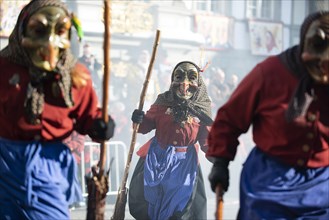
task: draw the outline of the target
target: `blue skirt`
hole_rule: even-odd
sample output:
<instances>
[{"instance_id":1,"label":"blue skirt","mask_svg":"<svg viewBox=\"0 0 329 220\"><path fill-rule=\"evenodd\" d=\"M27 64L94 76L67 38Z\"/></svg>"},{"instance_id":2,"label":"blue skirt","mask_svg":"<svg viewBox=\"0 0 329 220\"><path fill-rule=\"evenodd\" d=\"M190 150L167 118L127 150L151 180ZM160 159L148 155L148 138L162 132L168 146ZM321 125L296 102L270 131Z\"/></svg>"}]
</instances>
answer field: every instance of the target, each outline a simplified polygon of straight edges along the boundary
<instances>
[{"instance_id":1,"label":"blue skirt","mask_svg":"<svg viewBox=\"0 0 329 220\"><path fill-rule=\"evenodd\" d=\"M174 146L169 146L165 149L162 149L158 144L156 138L154 138L151 144L145 161L144 170L144 192L145 200L149 203L148 212L150 219L155 220L168 220L174 213L183 211L191 197L196 179L198 164L197 154L194 146L189 147L185 146L180 147ZM176 148L183 148L187 151L181 150L176 152Z\"/></svg>"},{"instance_id":2,"label":"blue skirt","mask_svg":"<svg viewBox=\"0 0 329 220\"><path fill-rule=\"evenodd\" d=\"M68 205L82 200L81 188L77 176L77 165L68 147L62 143L58 142L54 143L26 142L12 141L0 139L0 219L64 219L70 219Z\"/></svg>"},{"instance_id":3,"label":"blue skirt","mask_svg":"<svg viewBox=\"0 0 329 220\"><path fill-rule=\"evenodd\" d=\"M239 219L243 220L274 219L313 219L320 220L329 219L329 167L317 168L298 168L285 165L266 155L258 149L254 148L248 157L245 163L241 174L240 191L240 206Z\"/></svg>"}]
</instances>

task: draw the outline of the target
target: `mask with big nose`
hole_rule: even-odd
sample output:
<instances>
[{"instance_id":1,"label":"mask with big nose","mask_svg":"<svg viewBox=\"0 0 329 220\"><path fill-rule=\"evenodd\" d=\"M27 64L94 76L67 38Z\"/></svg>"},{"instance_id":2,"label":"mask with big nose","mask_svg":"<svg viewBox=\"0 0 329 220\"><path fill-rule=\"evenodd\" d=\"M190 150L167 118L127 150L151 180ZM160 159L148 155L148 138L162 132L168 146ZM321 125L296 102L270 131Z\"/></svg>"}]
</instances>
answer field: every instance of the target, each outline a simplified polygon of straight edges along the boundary
<instances>
[{"instance_id":1,"label":"mask with big nose","mask_svg":"<svg viewBox=\"0 0 329 220\"><path fill-rule=\"evenodd\" d=\"M186 99L191 99L197 90L198 89L198 85L199 69L194 64L186 62L187 63L183 62L184 63L179 64L174 70L172 78L172 85L171 85L176 96L181 99L188 100Z\"/></svg>"},{"instance_id":2,"label":"mask with big nose","mask_svg":"<svg viewBox=\"0 0 329 220\"><path fill-rule=\"evenodd\" d=\"M69 39L71 24L70 18L63 9L55 6L47 6L35 12L28 20L25 28L24 35L21 42L23 47L25 48L33 64L38 68L47 71L52 71L55 69L58 62L60 60L61 52L62 51L70 47L70 41Z\"/></svg>"},{"instance_id":3,"label":"mask with big nose","mask_svg":"<svg viewBox=\"0 0 329 220\"><path fill-rule=\"evenodd\" d=\"M329 84L329 14L327 14L312 22L307 30L304 41L302 55L302 59L309 73L316 82L323 84Z\"/></svg>"}]
</instances>

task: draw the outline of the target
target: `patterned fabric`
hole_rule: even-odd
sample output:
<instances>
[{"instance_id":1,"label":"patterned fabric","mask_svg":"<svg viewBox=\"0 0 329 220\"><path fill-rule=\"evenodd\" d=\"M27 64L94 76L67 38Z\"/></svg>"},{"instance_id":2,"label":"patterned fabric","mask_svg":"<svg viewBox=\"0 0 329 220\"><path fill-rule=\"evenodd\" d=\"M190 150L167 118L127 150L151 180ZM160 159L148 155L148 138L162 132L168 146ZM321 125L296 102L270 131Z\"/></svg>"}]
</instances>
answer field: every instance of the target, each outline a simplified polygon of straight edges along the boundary
<instances>
[{"instance_id":1,"label":"patterned fabric","mask_svg":"<svg viewBox=\"0 0 329 220\"><path fill-rule=\"evenodd\" d=\"M149 220L148 211L148 204L144 196L144 170L145 158L139 158L131 179L129 187L129 197L128 201L130 214L137 220ZM188 203L182 212L178 212L174 213L171 219L192 220L207 220L207 200L204 183L203 177L200 165L198 165L198 169L197 174L196 181L192 195Z\"/></svg>"},{"instance_id":2,"label":"patterned fabric","mask_svg":"<svg viewBox=\"0 0 329 220\"><path fill-rule=\"evenodd\" d=\"M158 96L154 104L158 105L162 105L172 107L175 121L179 123L186 120L189 113L195 114L204 124L208 125L212 125L211 112L211 102L207 92L206 86L200 74L200 68L195 64L188 61L184 61L177 64L173 70L172 74L171 81L173 81L173 75L175 70L181 63L185 62L190 63L197 67L199 74L199 83L198 81L199 86L197 91L191 99L183 102L176 100L174 92L171 85L169 90L159 95Z\"/></svg>"},{"instance_id":3,"label":"patterned fabric","mask_svg":"<svg viewBox=\"0 0 329 220\"><path fill-rule=\"evenodd\" d=\"M300 33L300 41L299 45L294 47L290 48L278 55L281 60L287 67L300 81L290 102L286 114L287 121L291 121L297 117L300 116L303 111L308 108L307 104L311 102L313 98L310 90L313 80L310 75L307 71L301 59L301 54L302 54L305 37L308 29L312 22L324 15L329 14L329 11L321 11L310 14L308 17L306 17L302 25Z\"/></svg>"},{"instance_id":4,"label":"patterned fabric","mask_svg":"<svg viewBox=\"0 0 329 220\"><path fill-rule=\"evenodd\" d=\"M60 59L54 72L46 72L39 69L35 68L25 49L21 46L21 42L26 23L33 13L34 13L41 8L47 6L54 6L62 8L69 16L69 13L64 3L58 0L34 0L25 6L19 15L15 28L9 38L9 44L0 52L0 56L3 57L8 58L10 61L28 68L31 80L30 85L29 83L25 104L27 117L31 124L38 124L39 120L38 119L43 110L44 102L44 93L43 82L47 80L54 80L55 84L54 84L61 92L64 102L67 107L73 107L73 102L71 92L71 77L70 73L75 65L76 64L76 60L69 49L62 51ZM55 76L59 74L59 79Z\"/></svg>"},{"instance_id":5,"label":"patterned fabric","mask_svg":"<svg viewBox=\"0 0 329 220\"><path fill-rule=\"evenodd\" d=\"M144 170L144 192L145 198L149 205L148 208L148 214L151 220L163 220L168 219L176 212L182 212L186 206L192 195L197 174L198 163L197 162L197 154L194 147L174 146L169 146L165 149L161 148L158 144L155 137L152 142L145 161Z\"/></svg>"},{"instance_id":6,"label":"patterned fabric","mask_svg":"<svg viewBox=\"0 0 329 220\"><path fill-rule=\"evenodd\" d=\"M240 209L238 219L244 220L277 219L313 219L322 220L329 219L329 167L313 168L298 168L284 165L272 158L267 156L256 147L251 152L242 170L240 190Z\"/></svg>"}]
</instances>

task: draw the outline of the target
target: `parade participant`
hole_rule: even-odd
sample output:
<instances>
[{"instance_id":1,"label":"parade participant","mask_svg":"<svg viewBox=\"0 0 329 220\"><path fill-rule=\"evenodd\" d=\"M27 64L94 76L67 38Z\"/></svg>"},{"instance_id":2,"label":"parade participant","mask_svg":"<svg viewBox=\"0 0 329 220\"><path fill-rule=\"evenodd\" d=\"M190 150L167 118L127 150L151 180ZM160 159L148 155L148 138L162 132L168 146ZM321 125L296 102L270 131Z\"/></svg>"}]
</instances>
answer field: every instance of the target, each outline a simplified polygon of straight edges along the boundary
<instances>
[{"instance_id":1,"label":"parade participant","mask_svg":"<svg viewBox=\"0 0 329 220\"><path fill-rule=\"evenodd\" d=\"M321 11L309 15L304 21L301 27L299 44L284 51L279 55L269 57L259 64L246 76L233 93L230 99L219 109L208 138L209 148L206 156L214 158L214 165L208 177L213 191L220 189L227 191L229 184L229 161L234 159L239 142L238 137L252 125L253 139L256 146L253 148L243 166L240 181L240 207L238 219L329 219L329 117L329 72L328 68L329 60L329 11Z\"/></svg>"},{"instance_id":2,"label":"parade participant","mask_svg":"<svg viewBox=\"0 0 329 220\"><path fill-rule=\"evenodd\" d=\"M154 220L179 219L206 219L206 199L203 179L200 166L198 162L198 146L201 146L201 150L206 152L207 148L207 138L210 126L212 122L210 101L201 74L200 68L194 63L188 61L184 61L177 64L172 73L171 80L171 84L169 90L159 95L144 116L144 112L140 110L134 110L131 120L135 123L140 123L139 133L145 134L155 129L155 136L150 140L149 145L145 145L137 152L140 158L137 164L130 184L129 197L129 203L130 213L137 219L150 219Z\"/></svg>"},{"instance_id":3,"label":"parade participant","mask_svg":"<svg viewBox=\"0 0 329 220\"><path fill-rule=\"evenodd\" d=\"M94 89L96 90L96 95L97 93L98 97L101 97L102 81L102 77L100 77L99 72L100 71L102 70L102 65L97 59L94 54L91 53L91 47L87 42L83 47L83 54L82 56L78 58L78 61L83 64L87 67L91 75L92 80Z\"/></svg>"},{"instance_id":4,"label":"parade participant","mask_svg":"<svg viewBox=\"0 0 329 220\"><path fill-rule=\"evenodd\" d=\"M77 167L70 149L62 142L75 130L83 135L87 134L95 140L100 141L107 140L113 136L114 123L111 117L107 123L101 119L101 112L98 106L97 98L90 79L90 74L85 66L76 62L70 50L71 15L64 4L58 0L33 0L24 7L19 15L15 28L9 38L9 44L0 53L0 197L0 219L69 219L69 205L82 197L80 186L77 177Z\"/></svg>"}]
</instances>

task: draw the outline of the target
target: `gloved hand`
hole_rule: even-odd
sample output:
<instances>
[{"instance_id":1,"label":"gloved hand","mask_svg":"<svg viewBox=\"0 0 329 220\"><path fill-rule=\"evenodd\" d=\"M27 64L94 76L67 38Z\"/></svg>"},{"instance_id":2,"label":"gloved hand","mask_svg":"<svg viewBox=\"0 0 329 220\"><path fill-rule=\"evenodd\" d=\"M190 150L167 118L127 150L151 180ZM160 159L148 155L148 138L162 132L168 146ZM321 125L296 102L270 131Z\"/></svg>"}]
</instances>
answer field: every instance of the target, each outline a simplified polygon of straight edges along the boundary
<instances>
[{"instance_id":1,"label":"gloved hand","mask_svg":"<svg viewBox=\"0 0 329 220\"><path fill-rule=\"evenodd\" d=\"M144 111L136 109L135 109L132 115L131 119L134 123L141 124L143 120L145 114Z\"/></svg>"},{"instance_id":2,"label":"gloved hand","mask_svg":"<svg viewBox=\"0 0 329 220\"><path fill-rule=\"evenodd\" d=\"M94 120L92 128L91 134L89 134L90 137L95 140L102 141L108 140L113 137L114 134L115 124L112 118L110 116L107 123L102 119L99 118Z\"/></svg>"},{"instance_id":3,"label":"gloved hand","mask_svg":"<svg viewBox=\"0 0 329 220\"><path fill-rule=\"evenodd\" d=\"M229 160L225 158L221 158L217 157L218 158L214 158L214 161L212 169L208 177L208 178L210 182L212 191L215 192L216 192L216 187L219 183L225 192L228 190L229 184L229 169L228 171Z\"/></svg>"}]
</instances>

